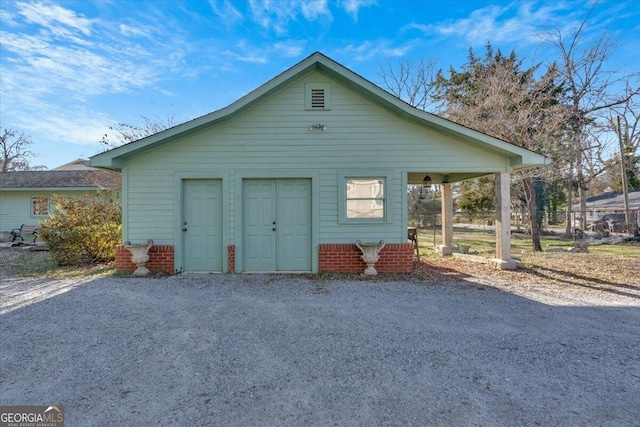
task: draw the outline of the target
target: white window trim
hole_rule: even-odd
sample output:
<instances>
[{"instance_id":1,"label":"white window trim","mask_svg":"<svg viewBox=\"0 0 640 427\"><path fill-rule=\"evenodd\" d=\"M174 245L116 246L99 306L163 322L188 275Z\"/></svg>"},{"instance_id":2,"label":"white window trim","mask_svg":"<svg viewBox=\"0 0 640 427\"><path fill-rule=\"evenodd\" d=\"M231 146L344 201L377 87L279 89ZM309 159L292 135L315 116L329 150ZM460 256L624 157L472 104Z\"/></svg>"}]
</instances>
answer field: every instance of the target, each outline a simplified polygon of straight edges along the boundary
<instances>
[{"instance_id":1,"label":"white window trim","mask_svg":"<svg viewBox=\"0 0 640 427\"><path fill-rule=\"evenodd\" d=\"M392 216L392 209L390 209L390 202L392 199L391 171L387 170L340 170L338 173L338 224L374 224L391 223L393 219ZM383 210L384 214L382 218L347 218L347 179L381 179L384 183L384 205Z\"/></svg>"},{"instance_id":2,"label":"white window trim","mask_svg":"<svg viewBox=\"0 0 640 427\"><path fill-rule=\"evenodd\" d=\"M51 210L51 200L49 196L31 196L30 199L30 217L35 218L47 217L50 214ZM34 211L34 201L38 198L46 198L47 200L47 213L43 214L36 214Z\"/></svg>"}]
</instances>

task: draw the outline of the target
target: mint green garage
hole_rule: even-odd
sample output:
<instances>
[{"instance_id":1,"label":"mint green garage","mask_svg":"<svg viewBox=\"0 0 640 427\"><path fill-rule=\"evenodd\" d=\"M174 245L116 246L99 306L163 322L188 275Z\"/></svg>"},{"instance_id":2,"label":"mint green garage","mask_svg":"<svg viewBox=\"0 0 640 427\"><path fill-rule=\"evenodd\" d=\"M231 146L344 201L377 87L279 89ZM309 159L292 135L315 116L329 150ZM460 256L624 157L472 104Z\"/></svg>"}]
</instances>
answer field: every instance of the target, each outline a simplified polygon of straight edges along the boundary
<instances>
[{"instance_id":1,"label":"mint green garage","mask_svg":"<svg viewBox=\"0 0 640 427\"><path fill-rule=\"evenodd\" d=\"M152 238L158 250L152 249L149 264L152 269L199 272L362 271L363 265L354 241L388 243L380 254L379 271L406 271L412 266L412 248L407 242L407 184L420 184L426 173L443 186L443 252L451 245L451 183L492 173L498 178L499 200L504 200L498 215L497 260L509 264L509 176L512 171L546 163L544 157L416 109L320 53L315 53L229 106L154 135L91 157L90 166L122 171L123 241L142 242ZM117 267L125 270L131 267L121 247Z\"/></svg>"}]
</instances>

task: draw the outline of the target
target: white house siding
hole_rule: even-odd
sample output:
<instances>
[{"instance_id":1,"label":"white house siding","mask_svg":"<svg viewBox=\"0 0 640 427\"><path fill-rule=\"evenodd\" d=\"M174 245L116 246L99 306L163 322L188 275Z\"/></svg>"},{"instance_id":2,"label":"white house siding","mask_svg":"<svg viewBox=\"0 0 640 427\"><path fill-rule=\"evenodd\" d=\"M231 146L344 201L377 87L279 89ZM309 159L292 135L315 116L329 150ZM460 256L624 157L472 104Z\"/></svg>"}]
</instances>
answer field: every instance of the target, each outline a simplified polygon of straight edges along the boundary
<instances>
[{"instance_id":1,"label":"white house siding","mask_svg":"<svg viewBox=\"0 0 640 427\"><path fill-rule=\"evenodd\" d=\"M143 241L152 237L157 244L176 244L176 228L180 219L180 207L175 188L181 174L194 173L203 178L226 172L228 212L222 226L230 228L224 244L239 244L237 230L241 217L237 211L241 198L238 185L243 177L295 177L312 177L318 181L315 185L318 206L313 206L314 219L317 223L317 243L351 243L358 239L368 241L407 242L403 231L406 224L406 175L408 171L451 172L506 171L505 157L494 155L398 117L316 70L298 80L282 91L231 121L181 139L129 160L126 166L124 240ZM356 175L372 170L389 172L388 191L389 222L374 224L340 224L338 220L338 183L338 170ZM305 111L305 83L330 83L330 111ZM326 124L326 131L309 131L309 126L315 123Z\"/></svg>"}]
</instances>

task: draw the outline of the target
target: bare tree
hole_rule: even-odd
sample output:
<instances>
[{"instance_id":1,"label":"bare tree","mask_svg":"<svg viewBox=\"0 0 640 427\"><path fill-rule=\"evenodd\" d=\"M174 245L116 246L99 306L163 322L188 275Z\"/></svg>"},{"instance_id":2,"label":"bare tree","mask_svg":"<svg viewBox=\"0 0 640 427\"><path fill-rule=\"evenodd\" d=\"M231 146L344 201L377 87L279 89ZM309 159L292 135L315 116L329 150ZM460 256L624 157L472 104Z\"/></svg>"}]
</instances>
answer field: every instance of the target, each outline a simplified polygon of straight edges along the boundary
<instances>
[{"instance_id":1,"label":"bare tree","mask_svg":"<svg viewBox=\"0 0 640 427\"><path fill-rule=\"evenodd\" d=\"M619 175L623 196L625 216L625 227L627 231L637 233L637 221L631 221L629 198L629 190L640 189L640 157L638 153L640 146L640 113L638 102L640 97L635 94L623 104L611 109L608 114L607 121L609 127L616 135L618 142L619 151L618 155ZM634 90L627 85L626 92L633 94Z\"/></svg>"},{"instance_id":2,"label":"bare tree","mask_svg":"<svg viewBox=\"0 0 640 427\"><path fill-rule=\"evenodd\" d=\"M609 110L606 116L607 124L607 129L611 130L616 134L618 141L622 142L622 148L618 155L624 158L624 168L627 175L627 184L631 190L640 190L640 95L638 95L638 89L634 90L628 84L625 92L635 94L625 102Z\"/></svg>"},{"instance_id":3,"label":"bare tree","mask_svg":"<svg viewBox=\"0 0 640 427\"><path fill-rule=\"evenodd\" d=\"M519 146L545 154L560 162L564 151L562 147L566 109L561 102L561 88L558 82L558 69L552 64L540 78L536 77L540 64L524 70L514 51L506 57L499 50L494 54L492 47L488 44L485 58L479 58L470 51L468 63L463 66L461 71L450 69L449 76L439 73L437 84L438 96L447 106L446 115L452 120ZM541 251L540 236L544 207L540 205L539 195L543 176L554 169L541 168L515 174L515 179L521 181L529 215L534 250Z\"/></svg>"},{"instance_id":4,"label":"bare tree","mask_svg":"<svg viewBox=\"0 0 640 427\"><path fill-rule=\"evenodd\" d=\"M388 64L381 71L384 83L391 92L417 107L425 109L429 106L438 110L440 114L454 121L525 148L546 154L561 163L567 160L562 145L567 111L561 101L561 89L558 83L558 69L552 64L541 78L536 78L540 65L524 70L514 51L506 58L499 50L496 54L488 44L485 58L479 58L470 48L467 63L458 70L450 66L448 78L441 69L434 75L433 62L416 64L409 62L401 63L397 70ZM519 173L516 179L520 180L531 219L532 239L534 250L541 250L539 228L541 212L537 209L536 198L538 179L542 173L551 174L558 168Z\"/></svg>"},{"instance_id":5,"label":"bare tree","mask_svg":"<svg viewBox=\"0 0 640 427\"><path fill-rule=\"evenodd\" d=\"M30 150L30 146L33 144L29 137L22 132L11 128L2 128L0 125L0 172L46 169L42 166L31 167L29 163L29 159L36 156L34 152Z\"/></svg>"},{"instance_id":6,"label":"bare tree","mask_svg":"<svg viewBox=\"0 0 640 427\"><path fill-rule=\"evenodd\" d=\"M616 46L609 34L603 33L593 44L585 46L588 42L586 34L587 24L591 16L592 8L583 21L569 34L565 36L559 29L544 34L542 38L557 49L560 55L559 64L559 72L562 77L571 113L568 121L571 144L569 149L572 159L567 175L568 213L566 233L570 235L572 225L570 219L572 212L573 190L577 186L581 213L586 211L586 194L590 177L585 171L587 152L589 145L589 128L594 125L600 112L623 104L638 93L638 88L626 93L619 93L619 87L640 74L640 73L623 74L614 69L606 69ZM581 214L580 228L586 228L586 218Z\"/></svg>"},{"instance_id":7,"label":"bare tree","mask_svg":"<svg viewBox=\"0 0 640 427\"><path fill-rule=\"evenodd\" d=\"M611 133L611 129L606 125L605 121L592 123L585 131L586 133L583 142L583 181L588 184L588 194L599 194L598 188L599 186L598 181L608 169L611 162L610 158L610 154L617 144L614 144Z\"/></svg>"},{"instance_id":8,"label":"bare tree","mask_svg":"<svg viewBox=\"0 0 640 427\"><path fill-rule=\"evenodd\" d=\"M110 133L107 133L101 138L100 143L105 145L110 148L114 148L146 137L157 133L172 127L176 125L175 115L172 115L163 120L154 119L144 116L140 116L142 123L135 125L120 123L109 127Z\"/></svg>"},{"instance_id":9,"label":"bare tree","mask_svg":"<svg viewBox=\"0 0 640 427\"><path fill-rule=\"evenodd\" d=\"M437 62L433 59L426 61L423 59L417 62L409 60L400 61L395 69L389 60L385 66L381 67L379 73L385 86L392 94L408 103L412 106L425 111L435 112L438 108L434 102L434 84L437 74Z\"/></svg>"}]
</instances>

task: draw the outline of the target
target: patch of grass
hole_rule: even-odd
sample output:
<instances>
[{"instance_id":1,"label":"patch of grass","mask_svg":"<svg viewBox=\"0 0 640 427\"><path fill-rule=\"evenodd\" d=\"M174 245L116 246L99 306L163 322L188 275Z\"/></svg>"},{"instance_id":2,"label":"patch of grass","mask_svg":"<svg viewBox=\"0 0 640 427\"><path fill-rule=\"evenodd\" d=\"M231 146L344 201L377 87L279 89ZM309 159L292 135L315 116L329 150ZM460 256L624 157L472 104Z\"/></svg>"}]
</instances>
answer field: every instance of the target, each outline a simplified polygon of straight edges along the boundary
<instances>
[{"instance_id":1,"label":"patch of grass","mask_svg":"<svg viewBox=\"0 0 640 427\"><path fill-rule=\"evenodd\" d=\"M115 268L113 264L84 265L85 266L58 266L51 256L49 252L44 251L40 252L25 252L19 251L4 259L4 269L7 275L12 276L57 278L87 276L96 276L111 275L115 273Z\"/></svg>"},{"instance_id":2,"label":"patch of grass","mask_svg":"<svg viewBox=\"0 0 640 427\"><path fill-rule=\"evenodd\" d=\"M111 264L99 264L97 265L90 265L78 267L57 267L49 271L45 276L53 278L71 277L88 276L109 276L115 274L115 265Z\"/></svg>"},{"instance_id":3,"label":"patch of grass","mask_svg":"<svg viewBox=\"0 0 640 427\"><path fill-rule=\"evenodd\" d=\"M640 259L640 243L625 243L627 244L607 245L589 245L589 252L594 253L600 254L615 255L635 258L636 260Z\"/></svg>"},{"instance_id":4,"label":"patch of grass","mask_svg":"<svg viewBox=\"0 0 640 427\"><path fill-rule=\"evenodd\" d=\"M497 272L483 265L461 261L450 257L441 257L434 252L433 241L433 230L421 231L419 237L421 260L425 263L461 271L466 274L484 276L504 275L509 281L518 282L553 284L564 287L574 286L617 293L630 292L624 287L631 286L634 290L640 283L640 243L634 242L619 244L593 244L588 247L589 253L576 253L564 251L556 252L552 249L562 248L567 249L573 247L575 241L558 236L541 236L542 252L533 252L530 236L516 233L512 234L512 254L525 262L526 269L513 272ZM493 256L495 249L495 233L480 229L461 228L454 230L454 243L469 245L471 252L489 258ZM440 238L437 232L438 244Z\"/></svg>"},{"instance_id":5,"label":"patch of grass","mask_svg":"<svg viewBox=\"0 0 640 427\"><path fill-rule=\"evenodd\" d=\"M52 270L56 268L56 264L49 254L44 252L24 252L6 261L6 269L8 274L12 276L22 276L26 277L43 276Z\"/></svg>"},{"instance_id":6,"label":"patch of grass","mask_svg":"<svg viewBox=\"0 0 640 427\"><path fill-rule=\"evenodd\" d=\"M470 252L483 256L491 256L495 251L495 232L488 230L484 230L480 228L454 227L453 239L455 244L464 245L470 245ZM601 254L629 256L640 256L640 244L632 244L602 245L590 245L588 251ZM418 230L418 236L420 255L427 259L440 257L434 251L434 235L433 230ZM513 233L511 240L511 249L513 254L518 255L533 252L531 237L525 234ZM558 236L541 236L541 245L544 251L554 247L569 248L573 246L573 240ZM436 245L441 243L441 234L438 229L435 234Z\"/></svg>"}]
</instances>

